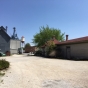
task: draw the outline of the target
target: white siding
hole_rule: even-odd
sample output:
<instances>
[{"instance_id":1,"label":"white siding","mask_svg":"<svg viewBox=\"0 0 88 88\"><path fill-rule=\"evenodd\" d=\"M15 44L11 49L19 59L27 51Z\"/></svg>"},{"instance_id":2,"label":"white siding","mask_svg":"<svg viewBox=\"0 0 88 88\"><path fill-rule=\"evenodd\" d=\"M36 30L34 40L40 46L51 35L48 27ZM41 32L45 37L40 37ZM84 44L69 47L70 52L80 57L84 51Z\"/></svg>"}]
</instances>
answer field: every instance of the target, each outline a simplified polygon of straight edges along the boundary
<instances>
[{"instance_id":1,"label":"white siding","mask_svg":"<svg viewBox=\"0 0 88 88\"><path fill-rule=\"evenodd\" d=\"M78 44L73 44L65 45L61 45L60 47L62 50L63 56L66 57L66 46L70 46L71 52L70 50L71 54L71 57L75 57L84 58L88 58L88 43L82 43Z\"/></svg>"},{"instance_id":2,"label":"white siding","mask_svg":"<svg viewBox=\"0 0 88 88\"><path fill-rule=\"evenodd\" d=\"M10 40L10 49L11 53L17 53L18 52L18 48L21 48L21 41L17 40Z\"/></svg>"}]
</instances>

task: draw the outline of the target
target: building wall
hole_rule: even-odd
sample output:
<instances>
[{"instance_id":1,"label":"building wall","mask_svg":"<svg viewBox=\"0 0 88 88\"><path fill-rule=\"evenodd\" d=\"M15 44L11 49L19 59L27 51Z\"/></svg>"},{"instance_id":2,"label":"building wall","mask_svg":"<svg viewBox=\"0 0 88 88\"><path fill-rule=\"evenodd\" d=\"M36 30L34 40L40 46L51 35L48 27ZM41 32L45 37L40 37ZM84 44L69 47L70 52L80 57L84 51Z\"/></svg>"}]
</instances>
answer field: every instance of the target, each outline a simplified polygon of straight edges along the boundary
<instances>
[{"instance_id":1,"label":"building wall","mask_svg":"<svg viewBox=\"0 0 88 88\"><path fill-rule=\"evenodd\" d=\"M10 43L10 50L11 54L18 53L18 48L21 48L21 41L17 40L12 40L11 38Z\"/></svg>"},{"instance_id":2,"label":"building wall","mask_svg":"<svg viewBox=\"0 0 88 88\"><path fill-rule=\"evenodd\" d=\"M73 57L84 58L88 58L88 43L82 43L78 44L72 44L57 46L60 47L62 51L62 55L63 55L65 59L66 57L66 52L67 54L66 50L66 47L69 47L70 45L70 56Z\"/></svg>"},{"instance_id":3,"label":"building wall","mask_svg":"<svg viewBox=\"0 0 88 88\"><path fill-rule=\"evenodd\" d=\"M0 52L6 53L4 52L9 51L10 51L10 38L2 31L0 31Z\"/></svg>"},{"instance_id":4,"label":"building wall","mask_svg":"<svg viewBox=\"0 0 88 88\"><path fill-rule=\"evenodd\" d=\"M33 52L34 54L36 50L37 52L38 48L35 46L29 46L31 47L26 47L25 50L26 53Z\"/></svg>"},{"instance_id":5,"label":"building wall","mask_svg":"<svg viewBox=\"0 0 88 88\"><path fill-rule=\"evenodd\" d=\"M31 52L35 53L35 46L31 46L33 47L30 47L29 51L30 50L29 52Z\"/></svg>"}]
</instances>

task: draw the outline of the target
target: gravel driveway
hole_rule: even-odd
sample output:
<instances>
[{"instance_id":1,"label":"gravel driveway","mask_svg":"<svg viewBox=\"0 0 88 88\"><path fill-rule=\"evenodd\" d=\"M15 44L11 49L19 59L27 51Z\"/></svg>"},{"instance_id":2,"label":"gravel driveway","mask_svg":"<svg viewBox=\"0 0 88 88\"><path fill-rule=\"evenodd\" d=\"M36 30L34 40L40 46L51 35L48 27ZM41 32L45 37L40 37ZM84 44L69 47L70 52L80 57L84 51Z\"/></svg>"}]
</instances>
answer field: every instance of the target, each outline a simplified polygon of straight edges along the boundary
<instances>
[{"instance_id":1,"label":"gravel driveway","mask_svg":"<svg viewBox=\"0 0 88 88\"><path fill-rule=\"evenodd\" d=\"M10 68L6 71L6 74L2 77L0 77L1 80L3 80L3 82L0 82L0 88L88 88L88 61L72 61L68 60L54 59L43 58L41 57L29 56L16 55L9 57L5 57L5 59L9 61L11 64Z\"/></svg>"}]
</instances>

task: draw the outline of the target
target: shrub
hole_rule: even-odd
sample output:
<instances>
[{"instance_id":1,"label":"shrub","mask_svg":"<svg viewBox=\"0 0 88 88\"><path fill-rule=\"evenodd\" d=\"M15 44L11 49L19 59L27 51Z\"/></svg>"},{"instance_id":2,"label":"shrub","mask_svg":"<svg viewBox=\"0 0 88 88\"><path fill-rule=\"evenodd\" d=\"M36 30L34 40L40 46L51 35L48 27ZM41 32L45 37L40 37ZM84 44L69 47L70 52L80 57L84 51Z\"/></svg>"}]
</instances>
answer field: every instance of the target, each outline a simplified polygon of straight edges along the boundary
<instances>
[{"instance_id":1,"label":"shrub","mask_svg":"<svg viewBox=\"0 0 88 88\"><path fill-rule=\"evenodd\" d=\"M47 42L46 55L48 57L56 57L56 53L55 49L56 47L54 42L53 41L49 41Z\"/></svg>"},{"instance_id":2,"label":"shrub","mask_svg":"<svg viewBox=\"0 0 88 88\"><path fill-rule=\"evenodd\" d=\"M35 52L35 56L42 56L42 52L43 51L39 50Z\"/></svg>"},{"instance_id":3,"label":"shrub","mask_svg":"<svg viewBox=\"0 0 88 88\"><path fill-rule=\"evenodd\" d=\"M4 76L5 74L6 73L2 73L0 70L0 76Z\"/></svg>"},{"instance_id":4,"label":"shrub","mask_svg":"<svg viewBox=\"0 0 88 88\"><path fill-rule=\"evenodd\" d=\"M50 52L49 55L51 57L56 57L56 51L54 50Z\"/></svg>"},{"instance_id":5,"label":"shrub","mask_svg":"<svg viewBox=\"0 0 88 88\"><path fill-rule=\"evenodd\" d=\"M8 68L9 68L10 64L9 62L4 59L3 59L1 60L0 61L0 70L2 70Z\"/></svg>"}]
</instances>

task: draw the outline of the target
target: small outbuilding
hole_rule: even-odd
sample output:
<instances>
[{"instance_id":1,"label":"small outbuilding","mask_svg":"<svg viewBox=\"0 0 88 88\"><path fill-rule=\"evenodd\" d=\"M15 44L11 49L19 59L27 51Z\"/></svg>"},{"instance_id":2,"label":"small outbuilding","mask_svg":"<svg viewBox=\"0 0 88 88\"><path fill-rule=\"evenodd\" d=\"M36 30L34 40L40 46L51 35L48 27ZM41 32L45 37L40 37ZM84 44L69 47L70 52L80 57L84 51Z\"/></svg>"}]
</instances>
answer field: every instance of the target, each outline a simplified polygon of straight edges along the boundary
<instances>
[{"instance_id":1,"label":"small outbuilding","mask_svg":"<svg viewBox=\"0 0 88 88\"><path fill-rule=\"evenodd\" d=\"M74 39L68 40L68 35L66 35L66 41L60 42L58 42L57 47L58 47L62 50L62 54L64 58L73 59L71 58L76 59L74 58L83 59L88 59L88 36Z\"/></svg>"},{"instance_id":2,"label":"small outbuilding","mask_svg":"<svg viewBox=\"0 0 88 88\"><path fill-rule=\"evenodd\" d=\"M68 35L66 35L66 40L64 41L62 41L56 40L54 37L52 41L53 41L57 48L56 49L57 54L56 52L56 54L57 58L59 54L60 54L62 58L73 59L88 59L88 36L74 39L68 40ZM46 50L46 47L48 46L44 45L40 48L42 48L42 51L45 57ZM60 52L57 52L58 51Z\"/></svg>"}]
</instances>

